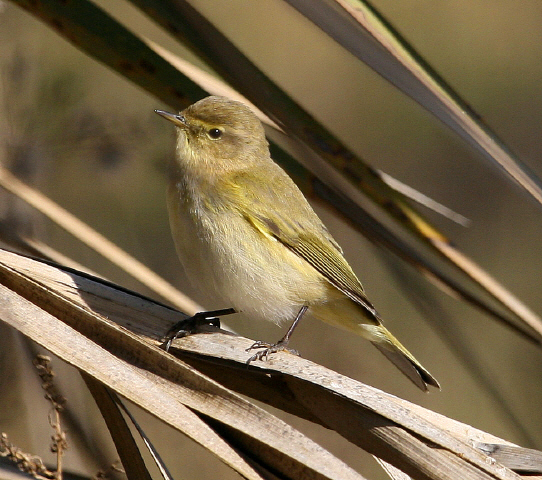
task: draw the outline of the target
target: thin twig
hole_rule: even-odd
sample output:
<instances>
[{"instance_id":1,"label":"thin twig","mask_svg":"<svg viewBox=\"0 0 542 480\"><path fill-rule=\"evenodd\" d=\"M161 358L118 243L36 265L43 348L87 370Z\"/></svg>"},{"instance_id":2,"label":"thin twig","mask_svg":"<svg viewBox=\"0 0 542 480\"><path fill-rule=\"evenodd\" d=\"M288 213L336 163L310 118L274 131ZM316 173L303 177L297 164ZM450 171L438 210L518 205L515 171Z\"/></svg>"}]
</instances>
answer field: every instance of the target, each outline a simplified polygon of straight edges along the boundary
<instances>
[{"instance_id":1,"label":"thin twig","mask_svg":"<svg viewBox=\"0 0 542 480\"><path fill-rule=\"evenodd\" d=\"M56 480L56 472L50 471L45 465L42 459L38 456L23 452L20 448L9 442L7 434L3 432L0 435L0 456L7 458L15 464L21 471L26 473L38 480Z\"/></svg>"},{"instance_id":2,"label":"thin twig","mask_svg":"<svg viewBox=\"0 0 542 480\"><path fill-rule=\"evenodd\" d=\"M42 387L46 392L45 397L52 405L52 410L49 416L49 422L54 431L52 437L51 452L56 453L57 463L56 471L54 477L57 480L62 480L62 457L68 446L65 432L62 428L60 415L64 408L66 400L57 390L53 382L54 374L50 364L51 360L50 357L43 355L37 355L33 362L37 369L39 375L42 380Z\"/></svg>"}]
</instances>

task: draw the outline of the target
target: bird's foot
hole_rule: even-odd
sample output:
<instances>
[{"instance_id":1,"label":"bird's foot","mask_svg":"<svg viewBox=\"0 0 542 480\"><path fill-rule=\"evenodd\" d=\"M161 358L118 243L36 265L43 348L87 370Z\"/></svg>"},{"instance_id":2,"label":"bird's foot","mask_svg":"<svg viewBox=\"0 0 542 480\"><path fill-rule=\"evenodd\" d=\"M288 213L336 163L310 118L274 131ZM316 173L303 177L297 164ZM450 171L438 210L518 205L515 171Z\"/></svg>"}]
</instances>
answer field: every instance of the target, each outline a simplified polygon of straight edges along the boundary
<instances>
[{"instance_id":1,"label":"bird's foot","mask_svg":"<svg viewBox=\"0 0 542 480\"><path fill-rule=\"evenodd\" d=\"M208 331L208 327L212 327L218 329L220 328L220 319L217 317L231 314L237 312L231 308L230 309L226 309L211 311L197 313L191 317L182 320L173 325L164 336L164 342L161 346L165 351L169 351L172 343L175 339L180 338L197 333Z\"/></svg>"},{"instance_id":2,"label":"bird's foot","mask_svg":"<svg viewBox=\"0 0 542 480\"><path fill-rule=\"evenodd\" d=\"M246 362L247 365L256 360L267 361L272 354L277 352L284 351L299 356L299 352L295 350L287 348L288 342L281 340L275 344L271 344L263 341L258 341L245 350L248 352L252 350L258 349L262 349L262 350L251 356Z\"/></svg>"}]
</instances>

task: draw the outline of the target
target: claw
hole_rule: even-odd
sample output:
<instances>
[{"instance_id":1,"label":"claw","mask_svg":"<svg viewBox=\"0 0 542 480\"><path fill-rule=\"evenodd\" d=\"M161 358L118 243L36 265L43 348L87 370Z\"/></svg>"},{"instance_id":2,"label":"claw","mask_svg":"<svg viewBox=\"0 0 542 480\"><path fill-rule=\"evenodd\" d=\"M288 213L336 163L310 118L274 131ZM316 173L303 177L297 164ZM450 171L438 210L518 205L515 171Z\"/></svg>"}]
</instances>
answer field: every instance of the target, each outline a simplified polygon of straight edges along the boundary
<instances>
[{"instance_id":1,"label":"claw","mask_svg":"<svg viewBox=\"0 0 542 480\"><path fill-rule=\"evenodd\" d=\"M175 339L184 337L193 334L201 332L203 327L211 326L215 328L220 328L220 321L219 316L228 315L237 312L232 308L205 312L200 312L191 317L189 317L174 324L168 331L164 337L164 342L161 346L165 351L169 351L172 343Z\"/></svg>"},{"instance_id":2,"label":"claw","mask_svg":"<svg viewBox=\"0 0 542 480\"><path fill-rule=\"evenodd\" d=\"M250 357L246 362L247 365L256 360L264 361L268 361L270 356L271 355L278 352L283 351L299 356L299 352L295 350L287 348L287 342L280 341L275 344L270 344L266 342L258 341L245 350L248 352L255 349L264 349Z\"/></svg>"},{"instance_id":3,"label":"claw","mask_svg":"<svg viewBox=\"0 0 542 480\"><path fill-rule=\"evenodd\" d=\"M292 324L282 339L275 344L271 344L260 341L255 342L252 346L245 350L248 351L255 349L264 348L261 352L256 353L247 360L246 365L250 364L252 361L257 360L267 361L271 354L283 351L299 356L299 353L295 350L287 348L291 335L299 322L309 307L305 305L302 306Z\"/></svg>"}]
</instances>

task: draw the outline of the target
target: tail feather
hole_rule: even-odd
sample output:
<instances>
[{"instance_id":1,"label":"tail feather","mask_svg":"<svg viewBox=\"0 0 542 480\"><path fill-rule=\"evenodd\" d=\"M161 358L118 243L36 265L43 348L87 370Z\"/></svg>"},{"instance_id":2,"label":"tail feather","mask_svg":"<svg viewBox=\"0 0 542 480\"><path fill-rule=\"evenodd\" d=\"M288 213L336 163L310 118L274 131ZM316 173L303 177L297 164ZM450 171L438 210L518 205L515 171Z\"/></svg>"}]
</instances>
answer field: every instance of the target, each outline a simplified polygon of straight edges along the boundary
<instances>
[{"instance_id":1,"label":"tail feather","mask_svg":"<svg viewBox=\"0 0 542 480\"><path fill-rule=\"evenodd\" d=\"M440 389L439 383L389 331L382 325L380 317L366 308L346 297L338 300L311 306L310 311L314 316L326 322L362 336L370 341L402 372L417 386L424 391L428 391L428 384Z\"/></svg>"},{"instance_id":2,"label":"tail feather","mask_svg":"<svg viewBox=\"0 0 542 480\"><path fill-rule=\"evenodd\" d=\"M380 325L381 330L378 340L372 340L373 345L382 353L404 374L417 386L424 391L428 390L428 385L441 389L438 382L414 357L386 328Z\"/></svg>"}]
</instances>

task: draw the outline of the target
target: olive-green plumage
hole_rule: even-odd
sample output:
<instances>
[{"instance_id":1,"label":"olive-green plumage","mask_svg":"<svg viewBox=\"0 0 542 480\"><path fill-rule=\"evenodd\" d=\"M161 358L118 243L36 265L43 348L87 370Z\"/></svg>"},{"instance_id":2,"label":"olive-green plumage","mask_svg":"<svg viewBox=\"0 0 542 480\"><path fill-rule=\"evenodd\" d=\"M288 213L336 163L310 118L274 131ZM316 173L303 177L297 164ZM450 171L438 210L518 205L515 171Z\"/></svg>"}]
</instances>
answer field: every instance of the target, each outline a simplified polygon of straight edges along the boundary
<instances>
[{"instance_id":1,"label":"olive-green plumage","mask_svg":"<svg viewBox=\"0 0 542 480\"><path fill-rule=\"evenodd\" d=\"M427 385L438 386L438 382L419 363L385 328L356 276L344 258L340 248L290 177L271 159L262 123L246 105L221 97L208 97L188 107L178 115L158 112L178 127L177 154L172 168L168 193L168 206L173 235L179 256L189 278L200 288L213 294L217 301L244 313L250 318L270 320L279 323L293 320L301 307L308 306L307 314L367 338L421 389L427 390Z\"/></svg>"}]
</instances>

